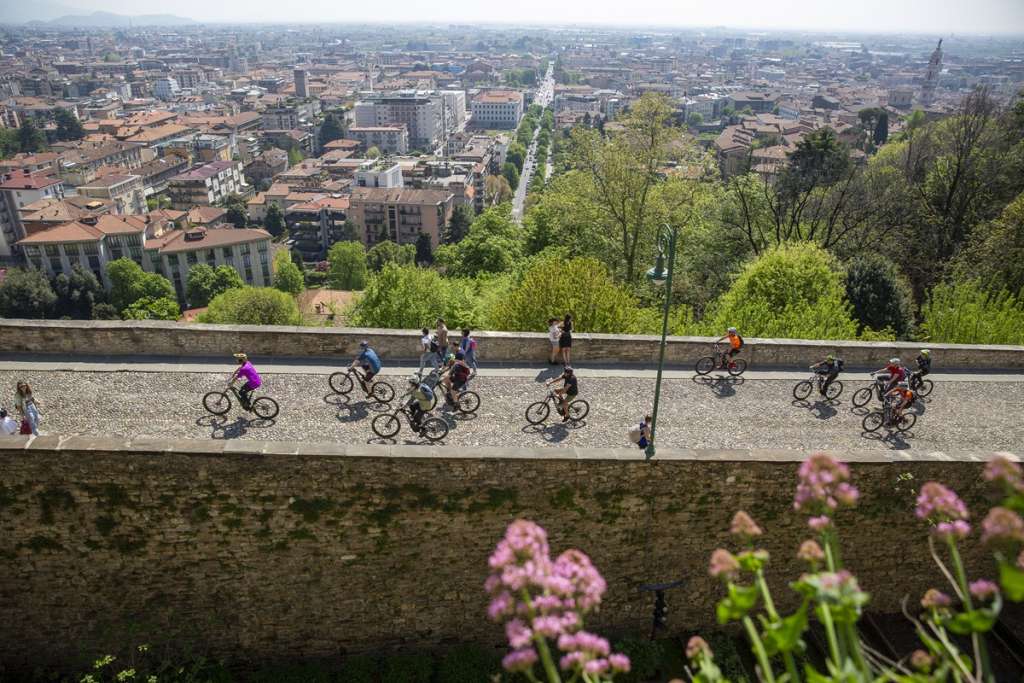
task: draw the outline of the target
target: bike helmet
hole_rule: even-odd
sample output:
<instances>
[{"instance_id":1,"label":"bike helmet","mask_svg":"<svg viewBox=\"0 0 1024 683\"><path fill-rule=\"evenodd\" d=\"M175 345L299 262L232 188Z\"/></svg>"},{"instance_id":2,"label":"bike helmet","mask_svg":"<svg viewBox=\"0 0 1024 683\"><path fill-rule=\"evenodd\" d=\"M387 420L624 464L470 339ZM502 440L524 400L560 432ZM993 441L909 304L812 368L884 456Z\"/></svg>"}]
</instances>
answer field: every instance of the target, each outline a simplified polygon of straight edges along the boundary
<instances>
[{"instance_id":1,"label":"bike helmet","mask_svg":"<svg viewBox=\"0 0 1024 683\"><path fill-rule=\"evenodd\" d=\"M407 383L414 385L418 385L420 381L419 377L415 375L410 375L407 379Z\"/></svg>"},{"instance_id":2,"label":"bike helmet","mask_svg":"<svg viewBox=\"0 0 1024 683\"><path fill-rule=\"evenodd\" d=\"M928 349L923 349L920 351L921 355L926 357L930 356L930 350Z\"/></svg>"},{"instance_id":3,"label":"bike helmet","mask_svg":"<svg viewBox=\"0 0 1024 683\"><path fill-rule=\"evenodd\" d=\"M237 360L244 361L248 360L247 354L243 353L236 353L232 356Z\"/></svg>"},{"instance_id":4,"label":"bike helmet","mask_svg":"<svg viewBox=\"0 0 1024 683\"><path fill-rule=\"evenodd\" d=\"M564 369L564 374L568 375L572 375L574 371L573 372L573 368L566 366Z\"/></svg>"},{"instance_id":5,"label":"bike helmet","mask_svg":"<svg viewBox=\"0 0 1024 683\"><path fill-rule=\"evenodd\" d=\"M364 349L369 347L369 342L365 340L359 342L359 347Z\"/></svg>"},{"instance_id":6,"label":"bike helmet","mask_svg":"<svg viewBox=\"0 0 1024 683\"><path fill-rule=\"evenodd\" d=\"M460 351L459 351L455 353L455 359L458 360L463 360L465 356L464 352Z\"/></svg>"},{"instance_id":7,"label":"bike helmet","mask_svg":"<svg viewBox=\"0 0 1024 683\"><path fill-rule=\"evenodd\" d=\"M826 360L831 362L835 360L835 355L833 354L828 354Z\"/></svg>"},{"instance_id":8,"label":"bike helmet","mask_svg":"<svg viewBox=\"0 0 1024 683\"><path fill-rule=\"evenodd\" d=\"M737 333L737 329L734 327L729 327L727 331L728 333L732 333L733 334Z\"/></svg>"},{"instance_id":9,"label":"bike helmet","mask_svg":"<svg viewBox=\"0 0 1024 683\"><path fill-rule=\"evenodd\" d=\"M899 365L901 361L899 357L889 358L889 364L894 365Z\"/></svg>"}]
</instances>

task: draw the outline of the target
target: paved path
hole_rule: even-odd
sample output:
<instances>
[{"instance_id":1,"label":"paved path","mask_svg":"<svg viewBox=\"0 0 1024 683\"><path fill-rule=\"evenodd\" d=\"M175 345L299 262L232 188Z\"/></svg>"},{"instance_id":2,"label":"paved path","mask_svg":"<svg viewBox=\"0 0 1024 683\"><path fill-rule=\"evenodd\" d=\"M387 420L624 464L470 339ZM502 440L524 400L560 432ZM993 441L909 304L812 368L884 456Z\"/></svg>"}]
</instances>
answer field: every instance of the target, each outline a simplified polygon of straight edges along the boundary
<instances>
[{"instance_id":1,"label":"paved path","mask_svg":"<svg viewBox=\"0 0 1024 683\"><path fill-rule=\"evenodd\" d=\"M222 360L186 359L54 359L0 357L0 387L13 387L18 378L30 381L43 406L43 433L67 435L240 438L378 443L370 428L371 418L385 408L331 393L326 376L337 367L320 359L260 363L268 392L281 403L281 415L272 423L251 422L237 409L222 419L207 415L199 402L203 394L222 385L232 367ZM844 393L835 404L793 402L791 392L794 382L807 376L808 372L752 371L740 379L723 377L695 378L690 369L674 368L665 373L658 430L661 445L686 448L909 449L922 452L971 449L1016 451L1024 448L1024 375L935 373L936 391L920 405L917 426L905 436L863 435L860 425L864 412L848 403L854 390L867 384L865 373L846 373ZM591 414L583 424L571 426L553 423L533 428L523 419L526 405L545 396L541 382L555 374L548 366L508 368L482 368L472 387L484 398L478 415L467 417L444 414L452 427L445 443L452 447L497 446L558 446L591 447L628 446L627 429L646 412L653 395L653 368L579 368L582 395L591 403ZM391 367L385 373L396 387L410 368ZM397 443L420 443L405 427Z\"/></svg>"}]
</instances>

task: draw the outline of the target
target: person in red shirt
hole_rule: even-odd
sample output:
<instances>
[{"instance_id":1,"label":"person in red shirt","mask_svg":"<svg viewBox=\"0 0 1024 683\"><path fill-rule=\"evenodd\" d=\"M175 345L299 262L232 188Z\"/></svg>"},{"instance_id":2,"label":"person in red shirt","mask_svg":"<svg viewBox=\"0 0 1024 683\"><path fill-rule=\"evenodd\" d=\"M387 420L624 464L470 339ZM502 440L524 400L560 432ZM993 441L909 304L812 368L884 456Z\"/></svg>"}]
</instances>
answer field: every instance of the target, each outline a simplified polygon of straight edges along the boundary
<instances>
[{"instance_id":1,"label":"person in red shirt","mask_svg":"<svg viewBox=\"0 0 1024 683\"><path fill-rule=\"evenodd\" d=\"M871 374L885 374L888 378L888 382L883 393L888 394L899 383L907 380L907 370L902 365L901 361L897 356L890 359L886 367L876 371Z\"/></svg>"},{"instance_id":2,"label":"person in red shirt","mask_svg":"<svg viewBox=\"0 0 1024 683\"><path fill-rule=\"evenodd\" d=\"M894 407L892 419L894 423L898 423L904 411L911 406L915 398L914 392L909 388L908 383L901 381L886 394L886 398L893 398L898 400Z\"/></svg>"},{"instance_id":3,"label":"person in red shirt","mask_svg":"<svg viewBox=\"0 0 1024 683\"><path fill-rule=\"evenodd\" d=\"M717 344L728 339L729 345L729 350L724 355L730 359L739 353L745 343L742 338L738 333L736 327L729 327L726 334L719 338L716 342Z\"/></svg>"}]
</instances>

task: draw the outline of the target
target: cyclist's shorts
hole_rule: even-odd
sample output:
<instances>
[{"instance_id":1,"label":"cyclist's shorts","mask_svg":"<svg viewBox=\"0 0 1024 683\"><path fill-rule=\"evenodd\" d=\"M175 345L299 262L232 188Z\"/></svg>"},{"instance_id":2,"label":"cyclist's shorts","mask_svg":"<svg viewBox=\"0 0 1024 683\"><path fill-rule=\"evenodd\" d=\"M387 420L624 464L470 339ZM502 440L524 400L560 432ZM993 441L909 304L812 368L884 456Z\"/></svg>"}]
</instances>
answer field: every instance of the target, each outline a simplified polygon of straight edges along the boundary
<instances>
[{"instance_id":1,"label":"cyclist's shorts","mask_svg":"<svg viewBox=\"0 0 1024 683\"><path fill-rule=\"evenodd\" d=\"M255 384L248 382L242 386L241 390L250 392L254 391L262 385L258 384Z\"/></svg>"},{"instance_id":2,"label":"cyclist's shorts","mask_svg":"<svg viewBox=\"0 0 1024 683\"><path fill-rule=\"evenodd\" d=\"M467 383L467 379L459 379L453 377L452 382L452 388L458 391L463 389Z\"/></svg>"},{"instance_id":3,"label":"cyclist's shorts","mask_svg":"<svg viewBox=\"0 0 1024 683\"><path fill-rule=\"evenodd\" d=\"M367 365L361 365L364 372L364 379L368 381L374 377L376 373L372 370L371 366Z\"/></svg>"},{"instance_id":4,"label":"cyclist's shorts","mask_svg":"<svg viewBox=\"0 0 1024 683\"><path fill-rule=\"evenodd\" d=\"M727 353L728 357L732 357L736 355L740 352L740 348L731 348Z\"/></svg>"},{"instance_id":5,"label":"cyclist's shorts","mask_svg":"<svg viewBox=\"0 0 1024 683\"><path fill-rule=\"evenodd\" d=\"M575 398L578 394L578 390L569 390L566 394L567 399L568 398Z\"/></svg>"}]
</instances>

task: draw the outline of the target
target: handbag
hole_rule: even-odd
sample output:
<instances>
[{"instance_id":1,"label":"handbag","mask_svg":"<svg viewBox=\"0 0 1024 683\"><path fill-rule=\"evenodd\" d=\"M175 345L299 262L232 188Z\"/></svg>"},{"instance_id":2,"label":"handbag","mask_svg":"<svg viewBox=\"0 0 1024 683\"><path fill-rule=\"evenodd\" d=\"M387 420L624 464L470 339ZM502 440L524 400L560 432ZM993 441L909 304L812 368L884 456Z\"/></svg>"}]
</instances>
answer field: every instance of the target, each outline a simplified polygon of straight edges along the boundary
<instances>
[{"instance_id":1,"label":"handbag","mask_svg":"<svg viewBox=\"0 0 1024 683\"><path fill-rule=\"evenodd\" d=\"M639 443L642 436L642 432L639 426L634 426L628 431L628 435L631 442L635 443Z\"/></svg>"},{"instance_id":2,"label":"handbag","mask_svg":"<svg viewBox=\"0 0 1024 683\"><path fill-rule=\"evenodd\" d=\"M19 432L20 435L31 435L32 431L31 426L27 418L23 418L20 425Z\"/></svg>"}]
</instances>

